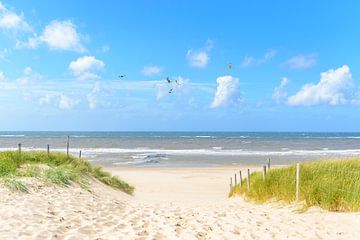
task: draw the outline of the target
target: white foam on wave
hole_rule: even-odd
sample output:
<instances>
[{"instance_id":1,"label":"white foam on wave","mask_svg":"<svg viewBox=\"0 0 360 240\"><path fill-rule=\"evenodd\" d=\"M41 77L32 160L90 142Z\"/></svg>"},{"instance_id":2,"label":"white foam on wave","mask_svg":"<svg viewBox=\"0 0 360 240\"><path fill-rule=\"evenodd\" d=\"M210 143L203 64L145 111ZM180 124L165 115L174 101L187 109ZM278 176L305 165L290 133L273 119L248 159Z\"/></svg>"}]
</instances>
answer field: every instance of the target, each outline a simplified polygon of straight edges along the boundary
<instances>
[{"instance_id":1,"label":"white foam on wave","mask_svg":"<svg viewBox=\"0 0 360 240\"><path fill-rule=\"evenodd\" d=\"M175 156L190 155L197 155L220 156L323 156L334 155L343 156L360 155L360 149L329 150L325 148L320 150L293 150L271 151L259 151L236 149L227 150L219 149L160 149L138 148L123 149L119 148L71 148L69 153L77 154L81 149L83 154L85 154L88 156L106 154L136 154L131 157L134 158L141 158L147 155L152 154L177 155ZM36 150L46 150L43 148L39 148L25 147L21 149L25 151ZM66 152L66 148L55 148L50 151L55 151ZM0 148L0 151L17 150L17 148Z\"/></svg>"},{"instance_id":2,"label":"white foam on wave","mask_svg":"<svg viewBox=\"0 0 360 240\"><path fill-rule=\"evenodd\" d=\"M17 134L13 135L15 134L3 134L1 135L0 136L1 137L24 137L25 135L24 134L20 134L16 135Z\"/></svg>"}]
</instances>

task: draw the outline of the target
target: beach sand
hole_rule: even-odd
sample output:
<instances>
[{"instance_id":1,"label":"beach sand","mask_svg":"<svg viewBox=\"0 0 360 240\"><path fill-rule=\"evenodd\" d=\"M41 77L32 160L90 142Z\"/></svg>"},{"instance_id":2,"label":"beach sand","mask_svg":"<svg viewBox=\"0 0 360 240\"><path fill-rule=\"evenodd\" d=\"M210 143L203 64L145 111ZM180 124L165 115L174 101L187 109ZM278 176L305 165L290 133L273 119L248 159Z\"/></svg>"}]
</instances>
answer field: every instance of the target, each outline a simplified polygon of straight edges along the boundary
<instances>
[{"instance_id":1,"label":"beach sand","mask_svg":"<svg viewBox=\"0 0 360 240\"><path fill-rule=\"evenodd\" d=\"M106 186L96 181L92 181L92 193L76 186L62 187L47 185L31 179L30 193L13 193L6 189L0 187L0 239L357 239L360 234L360 213L338 213L323 211L314 207L303 213L298 213L299 206L276 203L272 203L261 205L246 202L241 197L227 198L229 187L229 178L241 168L245 173L246 167L233 166L229 167L200 167L156 168L107 168L107 170L129 182L136 187L134 196L130 196Z\"/></svg>"}]
</instances>

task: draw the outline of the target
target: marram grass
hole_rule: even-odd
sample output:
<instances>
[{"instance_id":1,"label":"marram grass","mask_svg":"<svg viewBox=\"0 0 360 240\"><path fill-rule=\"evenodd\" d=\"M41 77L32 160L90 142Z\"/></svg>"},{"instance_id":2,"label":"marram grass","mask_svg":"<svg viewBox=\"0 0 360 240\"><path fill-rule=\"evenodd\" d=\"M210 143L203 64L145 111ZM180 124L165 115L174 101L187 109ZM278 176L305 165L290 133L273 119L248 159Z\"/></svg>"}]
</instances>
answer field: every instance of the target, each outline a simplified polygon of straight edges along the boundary
<instances>
[{"instance_id":1,"label":"marram grass","mask_svg":"<svg viewBox=\"0 0 360 240\"><path fill-rule=\"evenodd\" d=\"M303 203L305 207L317 206L332 211L360 211L360 157L357 158L322 160L303 163L300 166L299 196L299 201ZM295 201L296 195L296 166L294 165L288 167L272 169L268 171L264 182L262 172L255 172L250 175L250 192L247 191L247 179L243 180L242 188L237 185L231 189L229 196L242 195L247 199L261 203L271 200L281 200L290 203Z\"/></svg>"},{"instance_id":2,"label":"marram grass","mask_svg":"<svg viewBox=\"0 0 360 240\"><path fill-rule=\"evenodd\" d=\"M88 161L71 156L67 157L67 155L59 152L50 153L49 157L46 151L27 151L20 154L16 151L7 151L5 152L0 152L0 182L5 186L12 190L16 190L24 192L28 191L26 185L19 180L23 177L31 177L39 179L46 182L50 182L62 186L66 186L74 182L78 184L85 189L89 189L88 177L93 177L106 184L117 189L119 189L129 194L133 194L134 188L132 186L107 172L103 171L100 166L92 166Z\"/></svg>"}]
</instances>

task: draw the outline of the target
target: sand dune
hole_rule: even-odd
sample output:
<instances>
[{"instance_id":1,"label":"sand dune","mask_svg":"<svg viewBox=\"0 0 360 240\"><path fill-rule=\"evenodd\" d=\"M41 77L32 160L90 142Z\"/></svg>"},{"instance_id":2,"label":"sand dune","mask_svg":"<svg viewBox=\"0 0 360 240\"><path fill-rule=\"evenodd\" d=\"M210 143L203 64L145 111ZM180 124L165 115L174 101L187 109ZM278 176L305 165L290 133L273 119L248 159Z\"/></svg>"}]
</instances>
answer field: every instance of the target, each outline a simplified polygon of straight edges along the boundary
<instances>
[{"instance_id":1,"label":"sand dune","mask_svg":"<svg viewBox=\"0 0 360 240\"><path fill-rule=\"evenodd\" d=\"M314 209L300 214L296 211L297 206L282 205L278 203L259 205L248 203L239 198L227 199L226 195L228 188L228 178L238 168L193 168L131 169L110 169L111 172L134 184L137 189L136 194L132 197L103 185L97 182L93 181L93 192L89 192L76 186L64 188L46 185L37 181L32 182L29 194L19 193L11 193L8 189L0 188L0 239L356 239L360 233L360 213L332 213Z\"/></svg>"}]
</instances>

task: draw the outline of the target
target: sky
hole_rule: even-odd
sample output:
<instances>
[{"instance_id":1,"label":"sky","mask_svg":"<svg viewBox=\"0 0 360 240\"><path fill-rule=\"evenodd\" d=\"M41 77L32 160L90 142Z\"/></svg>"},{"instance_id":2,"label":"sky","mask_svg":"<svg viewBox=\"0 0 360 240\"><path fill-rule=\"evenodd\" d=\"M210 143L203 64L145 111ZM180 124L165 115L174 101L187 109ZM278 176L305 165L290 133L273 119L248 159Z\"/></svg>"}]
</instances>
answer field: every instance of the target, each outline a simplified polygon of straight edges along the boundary
<instances>
[{"instance_id":1,"label":"sky","mask_svg":"<svg viewBox=\"0 0 360 240\"><path fill-rule=\"evenodd\" d=\"M31 131L148 131L360 131L360 1L258 1L184 1L179 0L143 1L132 0L116 1L54 0L22 1L18 0L6 1L0 0L0 131L20 130Z\"/></svg>"}]
</instances>

